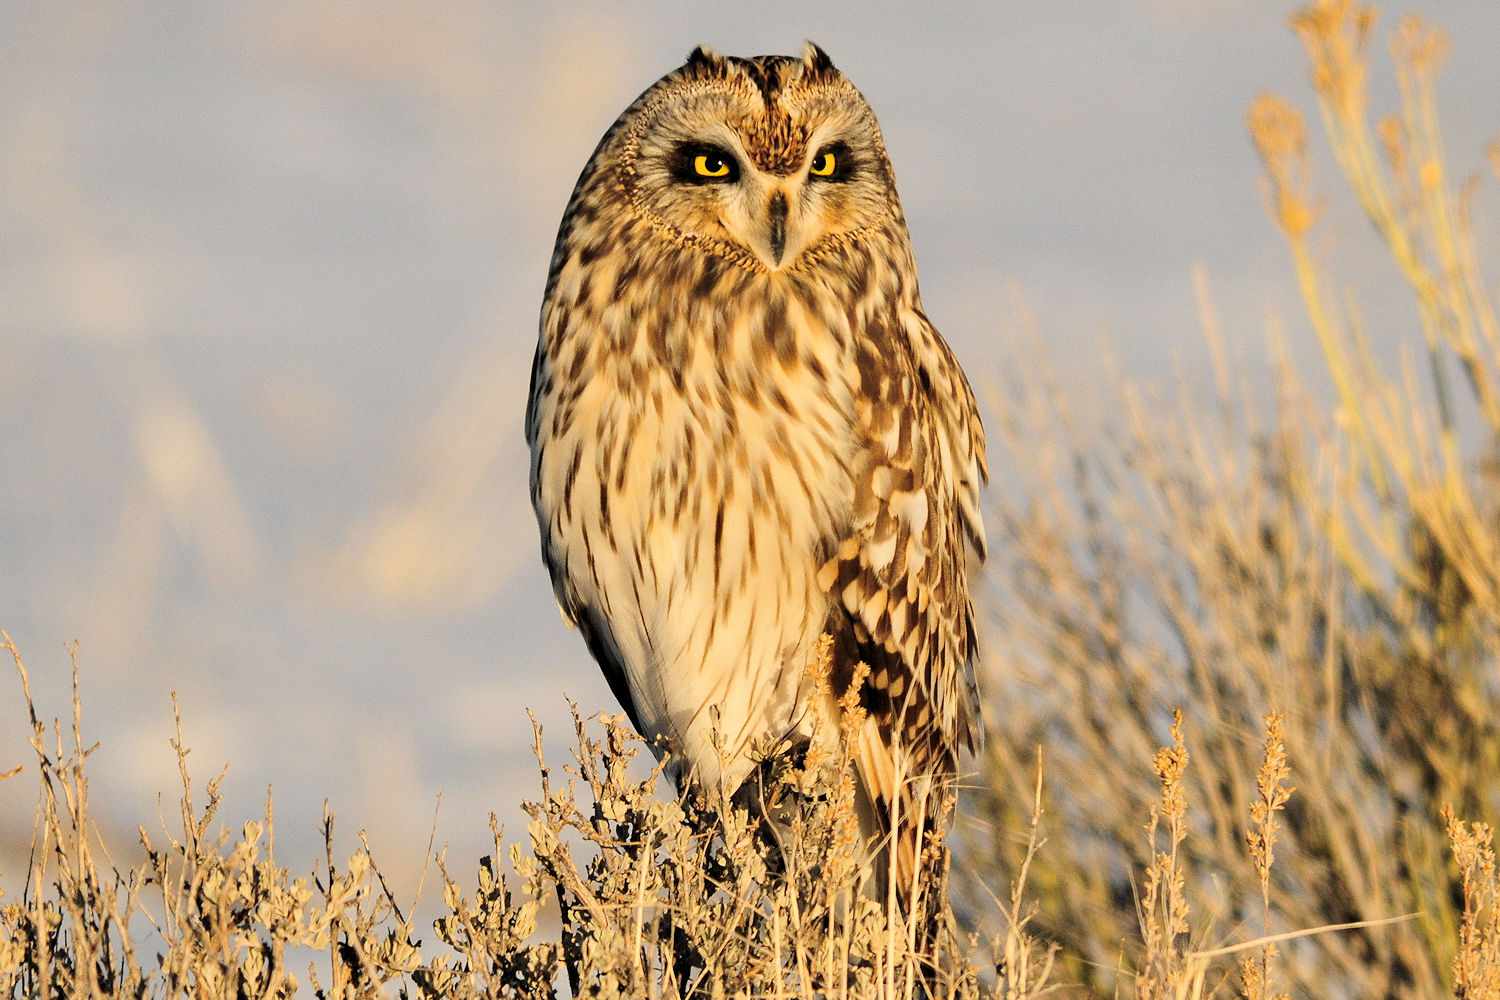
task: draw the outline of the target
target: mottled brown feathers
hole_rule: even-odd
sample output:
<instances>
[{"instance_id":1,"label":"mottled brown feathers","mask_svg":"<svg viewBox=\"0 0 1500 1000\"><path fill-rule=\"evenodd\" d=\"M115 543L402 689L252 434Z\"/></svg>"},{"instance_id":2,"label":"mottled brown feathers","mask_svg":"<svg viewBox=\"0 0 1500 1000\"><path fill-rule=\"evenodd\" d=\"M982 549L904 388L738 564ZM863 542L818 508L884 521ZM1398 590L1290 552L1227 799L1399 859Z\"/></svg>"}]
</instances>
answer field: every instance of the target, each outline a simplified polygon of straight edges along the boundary
<instances>
[{"instance_id":1,"label":"mottled brown feathers","mask_svg":"<svg viewBox=\"0 0 1500 1000\"><path fill-rule=\"evenodd\" d=\"M739 127L746 149L755 165L770 174L785 176L799 169L808 154L806 130L783 111L773 108L765 113L749 116L740 121Z\"/></svg>"},{"instance_id":2,"label":"mottled brown feathers","mask_svg":"<svg viewBox=\"0 0 1500 1000\"><path fill-rule=\"evenodd\" d=\"M840 697L860 678L856 699L868 715L853 755L872 813L881 822L925 808L929 788L950 796L960 750L977 742L976 626L967 573L985 547L978 493L987 474L978 408L957 361L922 309L909 242L885 147L868 105L822 50L808 42L801 57L725 57L703 46L632 104L602 139L569 201L551 261L525 419L532 457L531 487L544 555L564 617L577 625L636 727L672 751L675 774L734 790L766 749L837 733ZM684 185L666 165L685 142L720 150L740 167L735 183ZM804 668L825 631L835 638L831 695L809 688ZM836 142L848 160L837 182L809 176L814 147ZM766 237L765 213L780 198L786 250ZM900 866L921 847L910 839L896 846Z\"/></svg>"}]
</instances>

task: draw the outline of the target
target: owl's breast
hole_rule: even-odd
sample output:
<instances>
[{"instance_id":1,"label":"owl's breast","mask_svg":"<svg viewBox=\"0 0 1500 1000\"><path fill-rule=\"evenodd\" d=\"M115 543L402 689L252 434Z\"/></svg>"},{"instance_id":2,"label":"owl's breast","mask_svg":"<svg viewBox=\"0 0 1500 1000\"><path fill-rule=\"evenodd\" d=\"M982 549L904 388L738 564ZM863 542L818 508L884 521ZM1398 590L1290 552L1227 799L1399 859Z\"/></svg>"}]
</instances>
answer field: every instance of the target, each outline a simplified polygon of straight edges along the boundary
<instances>
[{"instance_id":1,"label":"owl's breast","mask_svg":"<svg viewBox=\"0 0 1500 1000\"><path fill-rule=\"evenodd\" d=\"M538 408L533 473L538 515L555 578L561 571L572 599L607 622L643 729L669 738L701 772L718 758L709 740L715 714L725 747L744 751L765 734L794 729L805 659L829 612L815 574L849 515L853 489L848 461L852 448L851 384L839 330L820 313L787 298L768 297L727 310L688 308L643 320L634 333L606 324L590 338L568 329L543 382L551 382Z\"/></svg>"}]
</instances>

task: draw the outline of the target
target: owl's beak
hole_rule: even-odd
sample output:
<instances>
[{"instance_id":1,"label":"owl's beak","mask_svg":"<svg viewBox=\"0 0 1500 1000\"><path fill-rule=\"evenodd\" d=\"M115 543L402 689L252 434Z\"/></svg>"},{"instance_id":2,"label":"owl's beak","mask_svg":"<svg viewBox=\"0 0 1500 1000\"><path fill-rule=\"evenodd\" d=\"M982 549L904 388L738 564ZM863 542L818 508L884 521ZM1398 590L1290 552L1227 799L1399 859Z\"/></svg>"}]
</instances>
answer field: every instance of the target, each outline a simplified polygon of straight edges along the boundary
<instances>
[{"instance_id":1,"label":"owl's beak","mask_svg":"<svg viewBox=\"0 0 1500 1000\"><path fill-rule=\"evenodd\" d=\"M779 267L785 250L786 242L786 228L788 213L788 202L784 192L778 191L771 197L768 208L768 230L769 244L773 265Z\"/></svg>"}]
</instances>

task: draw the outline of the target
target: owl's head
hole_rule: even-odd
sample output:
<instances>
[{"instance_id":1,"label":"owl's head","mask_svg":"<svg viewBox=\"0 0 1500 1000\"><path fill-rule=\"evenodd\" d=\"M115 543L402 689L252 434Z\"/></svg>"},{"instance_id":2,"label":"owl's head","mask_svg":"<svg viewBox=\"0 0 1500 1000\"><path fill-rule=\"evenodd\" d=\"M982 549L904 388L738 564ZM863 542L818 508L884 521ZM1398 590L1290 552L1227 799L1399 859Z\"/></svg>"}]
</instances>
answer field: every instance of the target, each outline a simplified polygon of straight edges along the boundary
<instances>
[{"instance_id":1,"label":"owl's head","mask_svg":"<svg viewBox=\"0 0 1500 1000\"><path fill-rule=\"evenodd\" d=\"M701 46L693 51L685 64L647 91L621 122L625 127L617 153L621 180L634 207L674 238L773 272L793 268L810 249L852 239L900 218L900 210L882 137L870 106L821 49L808 42L801 59L783 56L725 57Z\"/></svg>"}]
</instances>

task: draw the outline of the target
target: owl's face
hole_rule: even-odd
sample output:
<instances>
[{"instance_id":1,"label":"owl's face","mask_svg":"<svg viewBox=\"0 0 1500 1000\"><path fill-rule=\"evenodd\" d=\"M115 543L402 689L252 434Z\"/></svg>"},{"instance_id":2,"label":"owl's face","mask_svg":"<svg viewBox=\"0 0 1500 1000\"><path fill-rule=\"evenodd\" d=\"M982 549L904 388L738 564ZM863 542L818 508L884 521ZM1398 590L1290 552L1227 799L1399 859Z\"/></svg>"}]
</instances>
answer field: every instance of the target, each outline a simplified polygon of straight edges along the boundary
<instances>
[{"instance_id":1,"label":"owl's face","mask_svg":"<svg viewBox=\"0 0 1500 1000\"><path fill-rule=\"evenodd\" d=\"M855 238L899 213L882 138L870 106L821 51L809 43L802 60L785 57L730 58L698 48L685 65L649 91L629 132L619 160L625 184L636 207L689 241L776 272L795 267L806 251L828 241Z\"/></svg>"}]
</instances>

